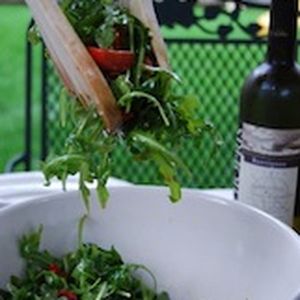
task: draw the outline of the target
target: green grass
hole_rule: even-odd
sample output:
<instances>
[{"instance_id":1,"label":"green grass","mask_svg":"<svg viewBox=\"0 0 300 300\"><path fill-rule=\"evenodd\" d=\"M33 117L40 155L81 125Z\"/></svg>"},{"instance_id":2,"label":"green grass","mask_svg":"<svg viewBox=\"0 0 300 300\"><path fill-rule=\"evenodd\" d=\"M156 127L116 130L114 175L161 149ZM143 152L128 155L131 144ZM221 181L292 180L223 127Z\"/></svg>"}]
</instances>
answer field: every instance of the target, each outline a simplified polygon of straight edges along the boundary
<instances>
[{"instance_id":1,"label":"green grass","mask_svg":"<svg viewBox=\"0 0 300 300\"><path fill-rule=\"evenodd\" d=\"M25 29L28 23L29 17L27 9L21 6L0 6L0 41L1 45L0 66L0 114L1 118L0 137L0 171L3 170L6 161L16 154L22 152L23 146L23 140L24 106L23 102L24 94L24 67L25 61L24 57L25 37Z\"/></svg>"}]
</instances>

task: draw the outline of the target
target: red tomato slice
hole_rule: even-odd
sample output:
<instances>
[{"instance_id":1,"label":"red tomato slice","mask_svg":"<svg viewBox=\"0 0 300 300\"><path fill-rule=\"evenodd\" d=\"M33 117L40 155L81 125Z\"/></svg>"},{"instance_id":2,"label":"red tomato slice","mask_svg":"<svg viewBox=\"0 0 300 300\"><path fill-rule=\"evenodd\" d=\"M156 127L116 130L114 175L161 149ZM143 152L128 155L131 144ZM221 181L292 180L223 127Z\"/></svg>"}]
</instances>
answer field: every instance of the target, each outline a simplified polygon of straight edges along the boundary
<instances>
[{"instance_id":1,"label":"red tomato slice","mask_svg":"<svg viewBox=\"0 0 300 300\"><path fill-rule=\"evenodd\" d=\"M75 293L69 290L63 290L65 289L61 290L58 293L58 297L64 297L68 299L69 300L76 300L78 299Z\"/></svg>"},{"instance_id":2,"label":"red tomato slice","mask_svg":"<svg viewBox=\"0 0 300 300\"><path fill-rule=\"evenodd\" d=\"M58 275L62 274L62 272L60 268L57 264L53 263L51 264L49 264L48 269L50 271Z\"/></svg>"},{"instance_id":3,"label":"red tomato slice","mask_svg":"<svg viewBox=\"0 0 300 300\"><path fill-rule=\"evenodd\" d=\"M93 47L87 47L88 50L94 60L100 68L101 70L113 73L122 73L128 70L133 66L134 62L134 55L135 54L130 51L124 50L117 50L105 49Z\"/></svg>"}]
</instances>

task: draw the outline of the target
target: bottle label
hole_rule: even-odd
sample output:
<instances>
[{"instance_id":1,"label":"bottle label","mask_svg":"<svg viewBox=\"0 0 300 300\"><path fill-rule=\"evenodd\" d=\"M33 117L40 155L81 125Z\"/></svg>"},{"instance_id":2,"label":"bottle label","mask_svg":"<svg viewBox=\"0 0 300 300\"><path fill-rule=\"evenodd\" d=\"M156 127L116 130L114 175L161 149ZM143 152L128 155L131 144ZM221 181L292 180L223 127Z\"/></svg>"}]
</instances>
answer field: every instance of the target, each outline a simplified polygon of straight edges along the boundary
<instances>
[{"instance_id":1,"label":"bottle label","mask_svg":"<svg viewBox=\"0 0 300 300\"><path fill-rule=\"evenodd\" d=\"M293 218L297 196L299 192L298 189L300 158L300 129L285 130L277 129L271 129L244 123L241 128L238 134L238 156L237 161L238 165L238 173L236 177L236 183L237 189L236 198L240 201L256 207L274 216L287 224L292 225Z\"/></svg>"}]
</instances>

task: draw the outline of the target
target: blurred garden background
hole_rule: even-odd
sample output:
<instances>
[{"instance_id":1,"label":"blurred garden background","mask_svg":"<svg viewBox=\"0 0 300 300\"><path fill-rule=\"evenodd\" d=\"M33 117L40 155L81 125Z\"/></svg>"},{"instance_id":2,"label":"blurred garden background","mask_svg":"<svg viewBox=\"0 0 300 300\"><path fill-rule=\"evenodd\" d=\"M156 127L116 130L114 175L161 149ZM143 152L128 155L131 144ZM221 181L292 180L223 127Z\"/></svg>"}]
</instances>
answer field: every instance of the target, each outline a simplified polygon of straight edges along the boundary
<instances>
[{"instance_id":1,"label":"blurred garden background","mask_svg":"<svg viewBox=\"0 0 300 300\"><path fill-rule=\"evenodd\" d=\"M25 6L17 5L8 5L0 4L0 37L1 43L0 66L0 119L1 123L0 130L0 171L3 171L5 162L15 154L22 151L23 143L23 137L24 91L24 66L25 62L24 55L24 35L29 18L29 13Z\"/></svg>"},{"instance_id":2,"label":"blurred garden background","mask_svg":"<svg viewBox=\"0 0 300 300\"><path fill-rule=\"evenodd\" d=\"M25 67L25 49L26 33L30 18L30 14L25 5L17 4L2 4L0 0L0 41L1 45L0 60L0 160L0 172L4 171L5 164L16 155L22 153L24 148L24 102L25 84L24 79ZM213 20L206 24L205 30L201 29L200 23L190 24L181 24L178 16L163 27L162 31L165 38L170 39L196 39L210 37L210 32L215 30L221 24L231 24L232 21L225 13L217 18L214 16L208 16ZM34 79L33 82L33 148L38 153L40 137L39 131L40 125L40 66L41 58L40 47L35 49L33 68ZM191 49L195 49L195 66L202 67L197 65L197 56L201 55L197 45L187 49L183 48L177 48L175 44L170 49L172 64L178 73L184 75L184 69L189 71L190 65L185 64L185 56L184 51L190 54ZM227 125L231 128L236 128L236 120L238 98L239 90L244 79L237 73L238 85L230 88L235 90L233 94L215 95L211 95L210 97L220 98L220 102L225 97L231 97L233 103L236 103L234 117L224 118L224 122L235 123ZM243 10L239 18L244 25L259 20L264 16L265 12L263 9L258 9L252 8ZM195 88L191 88L192 93L197 92L197 86L201 85L205 85L206 75L202 74L201 80L194 71L190 76L188 82ZM229 151L229 156L232 156L233 147L232 132L230 138L230 144L226 151L226 131L225 133L225 147L220 156ZM242 29L237 28L230 33L232 38L239 38L244 34ZM243 59L240 52L237 57L232 59L232 64L228 63L228 67L234 70L236 63ZM203 14L203 8L198 5L194 14L200 21ZM229 52L223 54L222 50L213 55L226 55L225 60L231 60L230 55L235 55L229 48ZM261 53L259 53L257 58L253 62L253 68L262 58ZM208 57L208 64L212 63L211 68L214 68L213 61L214 57ZM212 115L219 115L213 106L210 110ZM33 168L39 168L38 157L36 154L36 161ZM222 85L224 81L221 73L220 81L215 83ZM227 178L224 184L228 185L230 178ZM208 96L206 102L212 101ZM261 34L266 34L262 30ZM206 53L210 54L209 49ZM182 15L186 15L185 11ZM223 31L227 29L223 27ZM177 54L181 51L181 55Z\"/></svg>"},{"instance_id":3,"label":"blurred garden background","mask_svg":"<svg viewBox=\"0 0 300 300\"><path fill-rule=\"evenodd\" d=\"M17 4L0 4L0 41L1 45L0 62L0 154L0 172L3 172L6 163L17 155L23 152L24 146L24 115L25 105L24 101L25 93L25 60L26 30L28 26L30 18L30 13L25 5ZM38 119L38 85L40 80L39 75L39 68L38 57L36 57L34 65L36 74L35 79L35 91L34 113ZM39 123L35 120L35 128Z\"/></svg>"}]
</instances>

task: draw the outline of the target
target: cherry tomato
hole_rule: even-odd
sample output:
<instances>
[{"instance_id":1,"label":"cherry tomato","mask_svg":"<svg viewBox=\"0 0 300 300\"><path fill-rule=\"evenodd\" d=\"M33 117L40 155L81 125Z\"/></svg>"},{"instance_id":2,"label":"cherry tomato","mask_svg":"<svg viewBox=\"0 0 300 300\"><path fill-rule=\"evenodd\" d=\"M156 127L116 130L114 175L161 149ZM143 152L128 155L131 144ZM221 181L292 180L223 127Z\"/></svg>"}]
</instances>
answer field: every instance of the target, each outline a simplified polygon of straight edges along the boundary
<instances>
[{"instance_id":1,"label":"cherry tomato","mask_svg":"<svg viewBox=\"0 0 300 300\"><path fill-rule=\"evenodd\" d=\"M88 47L88 50L94 60L100 68L101 70L112 73L122 73L128 70L133 66L135 57L133 53L131 51L123 50L117 50L105 49L94 47Z\"/></svg>"},{"instance_id":2,"label":"cherry tomato","mask_svg":"<svg viewBox=\"0 0 300 300\"><path fill-rule=\"evenodd\" d=\"M58 292L58 297L64 297L68 299L69 300L78 300L78 299L75 293L69 290L63 289Z\"/></svg>"}]
</instances>

